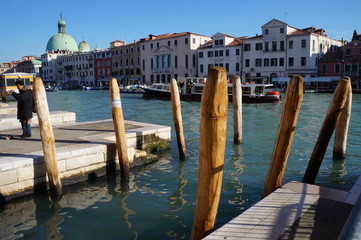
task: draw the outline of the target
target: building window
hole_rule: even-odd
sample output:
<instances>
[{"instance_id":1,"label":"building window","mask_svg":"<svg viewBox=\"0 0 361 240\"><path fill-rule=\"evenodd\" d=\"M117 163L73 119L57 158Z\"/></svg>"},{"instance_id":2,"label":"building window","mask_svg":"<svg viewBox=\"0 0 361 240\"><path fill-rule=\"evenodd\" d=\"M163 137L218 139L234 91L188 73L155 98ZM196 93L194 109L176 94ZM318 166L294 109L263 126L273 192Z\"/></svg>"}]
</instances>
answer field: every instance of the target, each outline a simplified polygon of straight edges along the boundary
<instances>
[{"instance_id":1,"label":"building window","mask_svg":"<svg viewBox=\"0 0 361 240\"><path fill-rule=\"evenodd\" d=\"M269 33L269 29L265 29L265 35L268 35Z\"/></svg>"},{"instance_id":2,"label":"building window","mask_svg":"<svg viewBox=\"0 0 361 240\"><path fill-rule=\"evenodd\" d=\"M301 46L302 48L306 48L306 41L307 40L303 39L301 41Z\"/></svg>"},{"instance_id":3,"label":"building window","mask_svg":"<svg viewBox=\"0 0 361 240\"><path fill-rule=\"evenodd\" d=\"M271 58L271 66L277 66L277 58Z\"/></svg>"},{"instance_id":4,"label":"building window","mask_svg":"<svg viewBox=\"0 0 361 240\"><path fill-rule=\"evenodd\" d=\"M265 50L266 52L269 51L269 46L268 42L265 42Z\"/></svg>"},{"instance_id":5,"label":"building window","mask_svg":"<svg viewBox=\"0 0 361 240\"><path fill-rule=\"evenodd\" d=\"M153 48L153 44L151 44L151 50Z\"/></svg>"},{"instance_id":6,"label":"building window","mask_svg":"<svg viewBox=\"0 0 361 240\"><path fill-rule=\"evenodd\" d=\"M229 63L226 63L225 66L226 71L229 72Z\"/></svg>"},{"instance_id":7,"label":"building window","mask_svg":"<svg viewBox=\"0 0 361 240\"><path fill-rule=\"evenodd\" d=\"M236 49L236 55L240 55L240 49Z\"/></svg>"},{"instance_id":8,"label":"building window","mask_svg":"<svg viewBox=\"0 0 361 240\"><path fill-rule=\"evenodd\" d=\"M289 43L289 48L292 49L293 49L293 40L290 40Z\"/></svg>"},{"instance_id":9,"label":"building window","mask_svg":"<svg viewBox=\"0 0 361 240\"><path fill-rule=\"evenodd\" d=\"M284 58L279 58L279 66L284 66Z\"/></svg>"},{"instance_id":10,"label":"building window","mask_svg":"<svg viewBox=\"0 0 361 240\"><path fill-rule=\"evenodd\" d=\"M245 59L245 67L249 67L250 65L250 60L249 59Z\"/></svg>"},{"instance_id":11,"label":"building window","mask_svg":"<svg viewBox=\"0 0 361 240\"><path fill-rule=\"evenodd\" d=\"M196 43L196 39L194 38L192 38L193 45L194 44Z\"/></svg>"},{"instance_id":12,"label":"building window","mask_svg":"<svg viewBox=\"0 0 361 240\"><path fill-rule=\"evenodd\" d=\"M250 51L251 49L251 45L249 44L245 44L244 47L244 51Z\"/></svg>"},{"instance_id":13,"label":"building window","mask_svg":"<svg viewBox=\"0 0 361 240\"><path fill-rule=\"evenodd\" d=\"M223 50L219 50L219 56L223 56L223 52L224 54Z\"/></svg>"},{"instance_id":14,"label":"building window","mask_svg":"<svg viewBox=\"0 0 361 240\"><path fill-rule=\"evenodd\" d=\"M175 68L177 68L178 64L178 60L176 55L174 60Z\"/></svg>"},{"instance_id":15,"label":"building window","mask_svg":"<svg viewBox=\"0 0 361 240\"><path fill-rule=\"evenodd\" d=\"M257 67L261 67L262 65L262 63L261 59L255 59L255 66Z\"/></svg>"},{"instance_id":16,"label":"building window","mask_svg":"<svg viewBox=\"0 0 361 240\"><path fill-rule=\"evenodd\" d=\"M346 51L346 56L350 56L351 54L351 49L347 48Z\"/></svg>"},{"instance_id":17,"label":"building window","mask_svg":"<svg viewBox=\"0 0 361 240\"><path fill-rule=\"evenodd\" d=\"M257 51L262 50L262 43L257 43L256 42L255 47Z\"/></svg>"},{"instance_id":18,"label":"building window","mask_svg":"<svg viewBox=\"0 0 361 240\"><path fill-rule=\"evenodd\" d=\"M280 41L280 50L283 51L284 51L284 41Z\"/></svg>"},{"instance_id":19,"label":"building window","mask_svg":"<svg viewBox=\"0 0 361 240\"><path fill-rule=\"evenodd\" d=\"M269 66L269 60L270 59L266 58L264 60L264 66L267 67Z\"/></svg>"},{"instance_id":20,"label":"building window","mask_svg":"<svg viewBox=\"0 0 361 240\"><path fill-rule=\"evenodd\" d=\"M159 43L155 44L157 45L157 48L159 48Z\"/></svg>"},{"instance_id":21,"label":"building window","mask_svg":"<svg viewBox=\"0 0 361 240\"><path fill-rule=\"evenodd\" d=\"M203 58L203 52L199 52L199 58Z\"/></svg>"},{"instance_id":22,"label":"building window","mask_svg":"<svg viewBox=\"0 0 361 240\"><path fill-rule=\"evenodd\" d=\"M235 66L236 72L239 72L239 68L240 70L239 66L240 66L238 62L237 62Z\"/></svg>"},{"instance_id":23,"label":"building window","mask_svg":"<svg viewBox=\"0 0 361 240\"><path fill-rule=\"evenodd\" d=\"M145 69L145 60L143 58L142 63L142 67L144 71Z\"/></svg>"},{"instance_id":24,"label":"building window","mask_svg":"<svg viewBox=\"0 0 361 240\"><path fill-rule=\"evenodd\" d=\"M203 73L203 64L200 64L200 72Z\"/></svg>"},{"instance_id":25,"label":"building window","mask_svg":"<svg viewBox=\"0 0 361 240\"><path fill-rule=\"evenodd\" d=\"M339 64L335 64L335 74L339 74L340 72L340 65Z\"/></svg>"},{"instance_id":26,"label":"building window","mask_svg":"<svg viewBox=\"0 0 361 240\"><path fill-rule=\"evenodd\" d=\"M213 51L209 51L207 52L208 56L207 54L208 57L213 57Z\"/></svg>"},{"instance_id":27,"label":"building window","mask_svg":"<svg viewBox=\"0 0 361 240\"><path fill-rule=\"evenodd\" d=\"M225 52L226 56L229 56L229 50L226 50Z\"/></svg>"},{"instance_id":28,"label":"building window","mask_svg":"<svg viewBox=\"0 0 361 240\"><path fill-rule=\"evenodd\" d=\"M196 56L197 55L193 54L192 59L192 66L195 67L196 65Z\"/></svg>"},{"instance_id":29,"label":"building window","mask_svg":"<svg viewBox=\"0 0 361 240\"><path fill-rule=\"evenodd\" d=\"M322 73L325 74L326 74L327 70L327 65L322 65Z\"/></svg>"},{"instance_id":30,"label":"building window","mask_svg":"<svg viewBox=\"0 0 361 240\"><path fill-rule=\"evenodd\" d=\"M187 46L188 42L188 38L185 38L185 43Z\"/></svg>"},{"instance_id":31,"label":"building window","mask_svg":"<svg viewBox=\"0 0 361 240\"><path fill-rule=\"evenodd\" d=\"M288 66L294 66L294 58L290 57L288 60Z\"/></svg>"},{"instance_id":32,"label":"building window","mask_svg":"<svg viewBox=\"0 0 361 240\"><path fill-rule=\"evenodd\" d=\"M168 42L168 46L170 46L171 42L169 40Z\"/></svg>"},{"instance_id":33,"label":"building window","mask_svg":"<svg viewBox=\"0 0 361 240\"><path fill-rule=\"evenodd\" d=\"M218 51L214 51L214 56L217 57L218 57Z\"/></svg>"},{"instance_id":34,"label":"building window","mask_svg":"<svg viewBox=\"0 0 361 240\"><path fill-rule=\"evenodd\" d=\"M301 66L306 66L306 57L301 57Z\"/></svg>"},{"instance_id":35,"label":"building window","mask_svg":"<svg viewBox=\"0 0 361 240\"><path fill-rule=\"evenodd\" d=\"M177 40L174 40L174 45L177 46Z\"/></svg>"},{"instance_id":36,"label":"building window","mask_svg":"<svg viewBox=\"0 0 361 240\"><path fill-rule=\"evenodd\" d=\"M284 28L280 28L280 33L284 33L285 28L284 30Z\"/></svg>"},{"instance_id":37,"label":"building window","mask_svg":"<svg viewBox=\"0 0 361 240\"><path fill-rule=\"evenodd\" d=\"M272 41L272 51L277 51L277 41Z\"/></svg>"},{"instance_id":38,"label":"building window","mask_svg":"<svg viewBox=\"0 0 361 240\"><path fill-rule=\"evenodd\" d=\"M151 58L151 69L153 69L153 64L154 66L153 59L153 58Z\"/></svg>"}]
</instances>

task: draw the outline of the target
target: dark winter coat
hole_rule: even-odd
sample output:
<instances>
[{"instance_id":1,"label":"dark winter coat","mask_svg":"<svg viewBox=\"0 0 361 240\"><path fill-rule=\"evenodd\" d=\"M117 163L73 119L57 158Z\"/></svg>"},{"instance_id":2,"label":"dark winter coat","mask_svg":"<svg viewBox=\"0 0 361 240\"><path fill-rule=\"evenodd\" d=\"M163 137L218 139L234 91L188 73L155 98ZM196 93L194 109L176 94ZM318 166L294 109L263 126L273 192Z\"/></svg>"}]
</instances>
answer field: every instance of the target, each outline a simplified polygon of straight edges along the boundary
<instances>
[{"instance_id":1,"label":"dark winter coat","mask_svg":"<svg viewBox=\"0 0 361 240\"><path fill-rule=\"evenodd\" d=\"M17 100L18 100L17 110L17 118L20 119L27 120L32 118L33 116L33 112L34 102L32 92L32 90L28 89L27 90L23 89L24 90L20 90L19 93L12 92L14 93L10 94Z\"/></svg>"}]
</instances>

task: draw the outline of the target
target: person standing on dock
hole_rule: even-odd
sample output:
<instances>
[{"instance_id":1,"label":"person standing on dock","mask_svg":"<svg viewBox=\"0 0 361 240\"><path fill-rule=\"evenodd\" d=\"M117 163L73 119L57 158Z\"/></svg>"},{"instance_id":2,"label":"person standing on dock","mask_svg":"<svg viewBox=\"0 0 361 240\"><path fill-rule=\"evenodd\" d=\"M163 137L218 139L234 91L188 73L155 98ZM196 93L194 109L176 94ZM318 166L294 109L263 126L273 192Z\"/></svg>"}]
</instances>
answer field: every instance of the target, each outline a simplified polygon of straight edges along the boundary
<instances>
[{"instance_id":1,"label":"person standing on dock","mask_svg":"<svg viewBox=\"0 0 361 240\"><path fill-rule=\"evenodd\" d=\"M17 108L17 118L20 122L22 127L23 133L21 136L22 138L31 137L31 120L33 116L34 102L32 91L30 88L26 88L23 81L18 79L15 83L16 86L19 91L19 93L17 93L13 90L11 90L7 93L10 94L18 101Z\"/></svg>"}]
</instances>

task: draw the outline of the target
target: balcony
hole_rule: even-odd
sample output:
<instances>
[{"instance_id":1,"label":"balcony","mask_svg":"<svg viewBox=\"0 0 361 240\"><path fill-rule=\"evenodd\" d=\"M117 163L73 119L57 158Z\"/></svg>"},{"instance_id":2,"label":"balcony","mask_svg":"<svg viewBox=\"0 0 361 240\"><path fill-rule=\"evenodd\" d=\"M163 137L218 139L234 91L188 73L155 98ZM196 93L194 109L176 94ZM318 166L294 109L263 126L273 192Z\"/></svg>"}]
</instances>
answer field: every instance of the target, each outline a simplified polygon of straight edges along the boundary
<instances>
[{"instance_id":1,"label":"balcony","mask_svg":"<svg viewBox=\"0 0 361 240\"><path fill-rule=\"evenodd\" d=\"M165 68L155 68L153 69L153 73L170 72L174 71L173 70L173 68L171 67L167 67Z\"/></svg>"}]
</instances>

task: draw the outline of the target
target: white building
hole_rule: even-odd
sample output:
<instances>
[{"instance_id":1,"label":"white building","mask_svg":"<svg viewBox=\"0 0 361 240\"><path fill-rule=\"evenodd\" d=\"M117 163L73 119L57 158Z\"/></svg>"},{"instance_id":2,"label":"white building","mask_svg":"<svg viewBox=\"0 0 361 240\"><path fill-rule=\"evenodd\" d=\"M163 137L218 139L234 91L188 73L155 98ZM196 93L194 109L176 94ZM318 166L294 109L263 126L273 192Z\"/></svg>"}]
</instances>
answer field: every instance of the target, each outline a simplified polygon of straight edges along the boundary
<instances>
[{"instance_id":1,"label":"white building","mask_svg":"<svg viewBox=\"0 0 361 240\"><path fill-rule=\"evenodd\" d=\"M242 52L242 41L247 37L232 37L228 35L220 33L216 33L216 34L212 36L212 40L208 41L206 44L202 45L198 51L198 77L207 77L208 73L208 69L214 66L219 66L225 68L227 71L228 76L232 75L236 75L240 76L241 72Z\"/></svg>"},{"instance_id":2,"label":"white building","mask_svg":"<svg viewBox=\"0 0 361 240\"><path fill-rule=\"evenodd\" d=\"M174 33L159 35L149 35L149 38L141 39L141 63L142 81L146 83L167 82L172 78L185 77L192 77L198 74L197 68L198 64L197 49L211 39L210 37L188 32L182 33Z\"/></svg>"},{"instance_id":3,"label":"white building","mask_svg":"<svg viewBox=\"0 0 361 240\"><path fill-rule=\"evenodd\" d=\"M76 53L58 56L57 61L57 71L58 75L57 82L62 86L66 88L77 88L81 86L95 86L94 65L94 53L89 51L90 52L76 52Z\"/></svg>"},{"instance_id":4,"label":"white building","mask_svg":"<svg viewBox=\"0 0 361 240\"><path fill-rule=\"evenodd\" d=\"M288 24L275 19L273 19L262 26L262 34L243 40L243 50L242 79L247 81L256 77L264 77L272 82L272 78L287 77L295 74L307 77L315 77L317 74L317 59L328 51L333 51L342 46L343 42L328 38L323 29L316 29L313 27L303 29L299 29L289 26Z\"/></svg>"}]
</instances>

